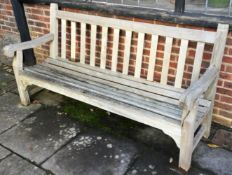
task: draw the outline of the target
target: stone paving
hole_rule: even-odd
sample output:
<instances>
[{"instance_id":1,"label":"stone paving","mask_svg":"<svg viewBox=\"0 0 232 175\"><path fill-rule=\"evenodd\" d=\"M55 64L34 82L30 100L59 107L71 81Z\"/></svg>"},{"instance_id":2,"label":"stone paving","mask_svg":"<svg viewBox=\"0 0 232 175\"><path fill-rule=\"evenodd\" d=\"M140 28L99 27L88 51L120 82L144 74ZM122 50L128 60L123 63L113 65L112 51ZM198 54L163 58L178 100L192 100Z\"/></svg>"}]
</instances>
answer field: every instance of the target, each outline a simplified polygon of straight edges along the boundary
<instances>
[{"instance_id":1,"label":"stone paving","mask_svg":"<svg viewBox=\"0 0 232 175\"><path fill-rule=\"evenodd\" d=\"M0 82L6 85L5 90L0 96L0 175L104 175L154 175L158 174L167 175L177 175L186 174L177 168L178 156L178 150L172 139L165 135L159 130L148 127L141 129L130 138L126 137L113 135L96 128L90 128L79 122L70 118L67 114L61 111L60 104L64 99L62 96L47 91L43 91L33 97L31 106L26 107L22 107L15 89L8 89L9 82L14 82L12 73L0 65ZM224 149L223 144L218 147L212 144L210 145L205 142L201 142L194 153L192 167L187 174L191 175L212 175L216 174L223 175L232 175L232 153L230 145ZM213 137L214 143L218 143L218 137L224 134L226 139L228 134L231 137L229 130L219 129ZM219 141L222 143L231 144L227 141Z\"/></svg>"}]
</instances>

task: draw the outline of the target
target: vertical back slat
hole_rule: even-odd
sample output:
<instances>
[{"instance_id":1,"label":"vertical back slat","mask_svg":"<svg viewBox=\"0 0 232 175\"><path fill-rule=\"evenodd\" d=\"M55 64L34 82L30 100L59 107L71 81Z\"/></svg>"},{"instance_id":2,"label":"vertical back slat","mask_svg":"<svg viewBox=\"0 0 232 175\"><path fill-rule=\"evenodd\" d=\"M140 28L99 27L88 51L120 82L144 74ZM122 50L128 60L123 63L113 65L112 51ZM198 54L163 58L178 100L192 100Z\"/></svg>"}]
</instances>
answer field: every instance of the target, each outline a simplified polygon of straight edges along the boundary
<instances>
[{"instance_id":1,"label":"vertical back slat","mask_svg":"<svg viewBox=\"0 0 232 175\"><path fill-rule=\"evenodd\" d=\"M143 33L139 33L138 38L137 50L136 59L135 75L133 75L137 78L140 78L141 74L142 61L143 57L144 41L145 34Z\"/></svg>"},{"instance_id":2,"label":"vertical back slat","mask_svg":"<svg viewBox=\"0 0 232 175\"><path fill-rule=\"evenodd\" d=\"M64 59L66 59L66 33L67 23L65 19L62 19L61 22L61 57Z\"/></svg>"},{"instance_id":3,"label":"vertical back slat","mask_svg":"<svg viewBox=\"0 0 232 175\"><path fill-rule=\"evenodd\" d=\"M58 5L53 3L52 3L50 7L50 31L53 35L54 33L54 38L50 45L50 57L53 58L57 58L58 56L58 18L57 20L56 16L58 9Z\"/></svg>"},{"instance_id":4,"label":"vertical back slat","mask_svg":"<svg viewBox=\"0 0 232 175\"><path fill-rule=\"evenodd\" d=\"M96 47L96 34L97 26L95 25L91 25L91 42L90 57L90 64L91 66L95 66L95 61Z\"/></svg>"},{"instance_id":5,"label":"vertical back slat","mask_svg":"<svg viewBox=\"0 0 232 175\"><path fill-rule=\"evenodd\" d=\"M202 59L203 59L203 55L204 51L205 43L199 42L198 41L197 45L195 57L194 62L192 74L191 80L191 84L198 80L200 74Z\"/></svg>"},{"instance_id":6,"label":"vertical back slat","mask_svg":"<svg viewBox=\"0 0 232 175\"><path fill-rule=\"evenodd\" d=\"M106 58L107 54L106 56L107 46L107 42L108 32L108 28L106 27L102 27L102 33L101 48L101 53L100 64L100 68L105 69L106 65Z\"/></svg>"},{"instance_id":7,"label":"vertical back slat","mask_svg":"<svg viewBox=\"0 0 232 175\"><path fill-rule=\"evenodd\" d=\"M117 68L118 51L119 43L119 34L120 30L118 29L114 29L113 45L112 59L112 63L111 70L116 72Z\"/></svg>"},{"instance_id":8,"label":"vertical back slat","mask_svg":"<svg viewBox=\"0 0 232 175\"><path fill-rule=\"evenodd\" d=\"M148 71L147 80L152 81L154 80L154 73L156 58L157 51L158 41L158 36L156 35L152 35L151 44L150 53L149 60L149 64Z\"/></svg>"},{"instance_id":9,"label":"vertical back slat","mask_svg":"<svg viewBox=\"0 0 232 175\"><path fill-rule=\"evenodd\" d=\"M124 55L123 66L123 74L127 75L128 73L129 66L130 52L131 46L132 32L130 31L126 31L126 37L124 45L125 47Z\"/></svg>"},{"instance_id":10,"label":"vertical back slat","mask_svg":"<svg viewBox=\"0 0 232 175\"><path fill-rule=\"evenodd\" d=\"M166 85L167 83L168 78L168 74L170 59L172 47L173 39L174 38L166 37L165 46L164 55L162 69L161 75L161 79L160 83Z\"/></svg>"},{"instance_id":11,"label":"vertical back slat","mask_svg":"<svg viewBox=\"0 0 232 175\"><path fill-rule=\"evenodd\" d=\"M71 22L71 59L74 60L75 60L76 56L76 22Z\"/></svg>"},{"instance_id":12,"label":"vertical back slat","mask_svg":"<svg viewBox=\"0 0 232 175\"><path fill-rule=\"evenodd\" d=\"M187 54L188 46L189 41L187 40L182 39L181 42L180 50L179 55L178 63L177 67L177 71L175 81L175 87L180 88L181 88L182 84L183 77L185 64Z\"/></svg>"},{"instance_id":13,"label":"vertical back slat","mask_svg":"<svg viewBox=\"0 0 232 175\"><path fill-rule=\"evenodd\" d=\"M80 46L81 44L80 48L81 46L80 51L80 63L85 64L85 56L86 52L85 54L86 40L86 24L85 23L81 23L81 42Z\"/></svg>"}]
</instances>

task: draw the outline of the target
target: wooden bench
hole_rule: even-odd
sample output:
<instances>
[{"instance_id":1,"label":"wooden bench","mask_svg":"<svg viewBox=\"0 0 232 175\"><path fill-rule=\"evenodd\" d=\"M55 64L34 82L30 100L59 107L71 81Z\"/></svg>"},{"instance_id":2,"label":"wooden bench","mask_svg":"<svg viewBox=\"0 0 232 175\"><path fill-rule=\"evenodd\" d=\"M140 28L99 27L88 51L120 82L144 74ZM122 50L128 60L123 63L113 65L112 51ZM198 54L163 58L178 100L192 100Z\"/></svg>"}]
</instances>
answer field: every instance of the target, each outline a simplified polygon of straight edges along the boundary
<instances>
[{"instance_id":1,"label":"wooden bench","mask_svg":"<svg viewBox=\"0 0 232 175\"><path fill-rule=\"evenodd\" d=\"M30 105L30 100L27 87L31 85L35 85L84 102L114 113L159 129L173 138L180 150L179 159L179 166L185 170L190 169L192 153L200 140L203 136L208 137L209 135L217 81L221 64L228 31L228 25L219 24L216 32L166 26L131 21L69 12L58 10L57 4L51 4L50 25L50 33L40 38L23 43L10 45L4 48L5 55L10 56L16 55L13 62L14 71L22 104L25 105ZM23 50L39 46L50 41L50 57L40 64L30 67L23 67ZM182 85L185 68L186 57L190 41L196 43L196 50L191 79L191 86L185 90ZM168 85L168 75L171 53L174 39L178 39L181 41L175 77L174 86ZM157 61L156 55L160 36L165 38L164 47L164 54L160 74L160 82L155 82L154 72ZM147 73L146 78L141 78L141 72L145 42L145 36L151 36L150 46L151 50L148 62ZM203 75L200 75L202 59L206 43L214 45L210 65ZM138 34L134 69L134 73L130 74L129 67L131 59L132 37L134 33ZM121 60L122 70L118 72L119 58L119 39L122 32L125 34L124 38L123 59ZM100 47L99 61L96 60L96 47ZM109 42L109 30L113 31L113 41ZM109 58L108 48L111 43L112 47L112 53ZM77 35L79 31L79 42L76 41ZM89 61L88 58L88 48L90 48ZM97 37L99 31L101 36ZM102 42L95 42L100 39Z\"/></svg>"}]
</instances>

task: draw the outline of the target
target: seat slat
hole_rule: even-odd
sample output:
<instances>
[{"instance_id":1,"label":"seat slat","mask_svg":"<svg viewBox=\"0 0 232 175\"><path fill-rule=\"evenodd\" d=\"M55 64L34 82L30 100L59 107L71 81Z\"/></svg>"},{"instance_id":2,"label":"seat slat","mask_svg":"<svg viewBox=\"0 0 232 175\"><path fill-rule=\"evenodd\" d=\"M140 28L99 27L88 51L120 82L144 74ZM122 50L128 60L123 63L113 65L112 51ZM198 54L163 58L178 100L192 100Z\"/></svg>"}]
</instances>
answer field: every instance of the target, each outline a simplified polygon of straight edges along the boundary
<instances>
[{"instance_id":1,"label":"seat slat","mask_svg":"<svg viewBox=\"0 0 232 175\"><path fill-rule=\"evenodd\" d=\"M95 66L96 51L96 34L97 26L95 25L91 25L91 41L90 56L90 64L91 66Z\"/></svg>"},{"instance_id":2,"label":"seat slat","mask_svg":"<svg viewBox=\"0 0 232 175\"><path fill-rule=\"evenodd\" d=\"M112 61L111 70L115 72L117 71L117 63L118 55L119 39L119 34L120 30L118 29L114 29L113 42L113 48L112 57Z\"/></svg>"},{"instance_id":3,"label":"seat slat","mask_svg":"<svg viewBox=\"0 0 232 175\"><path fill-rule=\"evenodd\" d=\"M81 43L80 56L80 63L85 64L85 56L86 52L85 54L86 50L85 52L86 44L86 24L85 23L81 23L81 41L80 45Z\"/></svg>"},{"instance_id":4,"label":"seat slat","mask_svg":"<svg viewBox=\"0 0 232 175\"><path fill-rule=\"evenodd\" d=\"M45 62L44 66L51 69L69 74L70 75L74 75L72 76L78 77L84 81L88 81L91 83L89 84L95 83L99 83L103 85L108 87L115 88L122 90L126 93L130 94L130 96L137 95L142 96L144 97L139 100L145 101L143 100L147 100L149 101L154 100L153 98L157 99L155 98L158 96L155 96L151 93L146 92L132 87L128 87L124 85L109 81L109 80L102 79L98 77L96 77L83 73L69 69L57 66L58 65L46 64ZM159 101L159 104L162 104L162 106L169 107L175 110L177 105L174 107L173 106L175 105L171 104L170 105L165 102ZM166 98L167 100L170 98ZM100 87L103 88L104 90L104 87ZM154 104L156 100L157 101L156 99L154 102Z\"/></svg>"},{"instance_id":5,"label":"seat slat","mask_svg":"<svg viewBox=\"0 0 232 175\"><path fill-rule=\"evenodd\" d=\"M128 79L127 80L128 76L123 76L122 74L110 71L111 70L106 70L104 71L98 68L91 67L91 70L90 67L91 66L81 65L78 63L73 63L63 60L63 61L59 59L59 61L57 61L53 59L47 59L47 62L51 64L58 65L56 66L64 67L90 75L95 77L97 76L110 81L124 85L132 87L136 87L137 89L141 89L147 91L147 92L151 92L155 94L159 94L163 96L165 95L177 100L180 96L182 94L177 91L177 92L172 89L173 90L163 89L159 88L161 87L157 87L153 84L149 85L148 83L146 87L145 87L143 83L135 81L132 81L136 78L130 79L132 80ZM78 69L77 67L78 65Z\"/></svg>"},{"instance_id":6,"label":"seat slat","mask_svg":"<svg viewBox=\"0 0 232 175\"><path fill-rule=\"evenodd\" d=\"M179 111L169 108L161 106L158 102L154 103L156 102L151 103L140 97L132 94L133 93L126 93L117 89L108 87L106 86L100 86L100 84L97 85L99 86L89 84L88 80L84 82L82 81L84 80L80 81L79 77L71 78L70 75L66 74L63 71L62 74L57 71L50 71L52 70L46 71L40 67L37 69L26 69L26 71L35 73L37 74L41 74L49 76L59 80L65 83L75 85L75 87L83 90L89 92L108 97L121 102L135 106L142 109L148 110L148 111L163 115L167 117L172 118L178 120L180 120L181 113L180 109Z\"/></svg>"},{"instance_id":7,"label":"seat slat","mask_svg":"<svg viewBox=\"0 0 232 175\"><path fill-rule=\"evenodd\" d=\"M34 69L28 69L27 71L31 72L36 73L38 72L55 78L60 80L61 81L75 84L76 87L81 89L87 91L111 98L120 102L121 102L135 106L142 109L148 110L148 111L163 115L167 117L172 118L178 120L180 120L181 113L180 109L179 112L177 106L176 109L164 107L157 102L153 101L153 104L148 101L146 101L142 98L131 93L125 93L125 91L123 91L113 88L111 88L107 86L103 86L102 84L90 83L90 82L83 79L82 78L82 82L80 77L73 76L72 79L70 75L66 75L63 71L61 75L58 71L54 71L48 70L50 71L44 71L40 66L40 68L34 71L32 70Z\"/></svg>"},{"instance_id":8,"label":"seat slat","mask_svg":"<svg viewBox=\"0 0 232 175\"><path fill-rule=\"evenodd\" d=\"M136 59L135 74L134 76L137 78L140 78L141 74L142 61L143 57L144 40L145 34L143 33L139 33L138 38L137 50Z\"/></svg>"},{"instance_id":9,"label":"seat slat","mask_svg":"<svg viewBox=\"0 0 232 175\"><path fill-rule=\"evenodd\" d=\"M124 43L125 47L124 55L123 66L123 74L128 75L129 66L130 52L131 46L131 42L132 32L130 31L126 31L126 35L125 44Z\"/></svg>"},{"instance_id":10,"label":"seat slat","mask_svg":"<svg viewBox=\"0 0 232 175\"><path fill-rule=\"evenodd\" d=\"M154 83L144 80L144 81L141 79L137 79L120 74L122 73L113 72L109 70L105 70L98 68L85 65L79 63L75 63L68 61L60 59L49 59L49 58L45 61L51 64L53 64L60 67L65 67L65 68L89 75L93 77L97 77L108 81L113 82L119 85L127 86L132 87L139 90L140 89L149 94L146 95L149 97L154 94L154 98L156 98L166 102L178 104L178 103L180 96L184 91L183 89L176 89L172 87L169 89L168 85L164 87L158 83ZM199 103L203 106L210 106L210 102L206 100L201 99ZM140 94L141 92L139 91L136 93ZM171 98L166 98L166 97L170 97ZM173 97L173 101L171 100ZM132 91L135 93L137 92ZM166 87L167 89L164 88Z\"/></svg>"},{"instance_id":11,"label":"seat slat","mask_svg":"<svg viewBox=\"0 0 232 175\"><path fill-rule=\"evenodd\" d=\"M104 85L119 89L120 89L126 92L132 93L132 95L135 94L142 96L145 96L140 100L144 101L144 99L151 99L153 98L157 100L158 99L162 98L164 101L159 101L159 104L167 108L167 107L176 110L178 103L172 103L170 104L165 101L174 101L172 100L174 99L167 98L163 98L161 96L143 91L144 90L139 90L133 87L128 87L125 85L120 85L122 84L112 82L108 80L102 79L98 77L96 77L80 72L73 70L68 69L70 68L65 68L55 65L45 63L44 65L49 68L66 73L70 75L74 75L76 77L80 77L84 80L82 81L89 80L90 83L97 82L95 83L100 83ZM199 111L202 113L206 113L206 111L205 107L199 106ZM103 87L102 87L103 89L105 88ZM208 107L207 105L206 107ZM174 104L176 105L173 105Z\"/></svg>"},{"instance_id":12,"label":"seat slat","mask_svg":"<svg viewBox=\"0 0 232 175\"><path fill-rule=\"evenodd\" d=\"M136 95L133 93L129 93L116 88L114 86L112 87L101 83L88 80L80 74L74 71L69 71L66 69L52 69L48 67L46 66L48 65L41 66L43 65L38 65L31 68L26 69L26 71L44 74L55 78L65 82L70 82L80 86L83 90L90 91L93 93L97 93L99 95L103 95L110 98L138 107L159 114L178 120L180 120L181 112L181 110L177 107L179 106L172 105L168 105L166 104L153 99L148 98L144 98L144 97L140 95ZM200 112L198 113L199 117L203 115L205 115Z\"/></svg>"},{"instance_id":13,"label":"seat slat","mask_svg":"<svg viewBox=\"0 0 232 175\"><path fill-rule=\"evenodd\" d=\"M161 79L160 83L164 85L167 85L168 75L169 66L171 54L173 39L174 38L166 37L165 46L164 55L162 68Z\"/></svg>"},{"instance_id":14,"label":"seat slat","mask_svg":"<svg viewBox=\"0 0 232 175\"><path fill-rule=\"evenodd\" d=\"M76 56L76 22L71 22L71 59L74 60L75 60Z\"/></svg>"},{"instance_id":15,"label":"seat slat","mask_svg":"<svg viewBox=\"0 0 232 175\"><path fill-rule=\"evenodd\" d=\"M192 74L191 80L191 84L193 83L197 80L198 80L200 73L201 65L204 51L205 43L198 42L197 45L195 57L194 62Z\"/></svg>"},{"instance_id":16,"label":"seat slat","mask_svg":"<svg viewBox=\"0 0 232 175\"><path fill-rule=\"evenodd\" d=\"M107 27L102 27L102 34L101 49L101 56L100 60L101 58L100 64L100 68L105 69L106 65L106 55L107 45L108 29Z\"/></svg>"},{"instance_id":17,"label":"seat slat","mask_svg":"<svg viewBox=\"0 0 232 175\"><path fill-rule=\"evenodd\" d=\"M183 77L185 65L186 58L187 54L188 46L189 41L187 40L181 40L181 44L180 48L179 57L178 61L177 70L175 81L175 87L177 88L181 88L182 84Z\"/></svg>"},{"instance_id":18,"label":"seat slat","mask_svg":"<svg viewBox=\"0 0 232 175\"><path fill-rule=\"evenodd\" d=\"M62 30L61 35L61 57L64 59L66 59L66 32L67 24L66 20L62 19L61 22L61 26Z\"/></svg>"},{"instance_id":19,"label":"seat slat","mask_svg":"<svg viewBox=\"0 0 232 175\"><path fill-rule=\"evenodd\" d=\"M154 80L154 72L156 59L156 55L158 43L158 36L156 35L152 35L151 44L150 52L149 63L148 71L147 80L152 81Z\"/></svg>"},{"instance_id":20,"label":"seat slat","mask_svg":"<svg viewBox=\"0 0 232 175\"><path fill-rule=\"evenodd\" d=\"M105 73L107 78L109 74L114 76L118 78L121 78L120 81L128 80L131 81L133 86L136 85L133 83L140 83L151 86L155 88L156 87L160 88L162 90L166 90L177 93L182 93L186 90L182 89L176 88L172 86L164 85L161 84L156 82L152 82L142 79L135 79L134 77L125 75L122 74L117 72L113 72L109 70L105 69L100 69L96 67L91 67L87 65L80 64L76 62L76 63L65 60L63 60L59 58L57 58L57 61L51 58L47 58L45 61L49 63L62 65L63 64L64 66L68 64L68 65L72 65L74 66L73 68L78 65L79 66L86 69L93 70L98 73L102 73L102 75L105 75ZM166 94L166 91L165 92Z\"/></svg>"}]
</instances>

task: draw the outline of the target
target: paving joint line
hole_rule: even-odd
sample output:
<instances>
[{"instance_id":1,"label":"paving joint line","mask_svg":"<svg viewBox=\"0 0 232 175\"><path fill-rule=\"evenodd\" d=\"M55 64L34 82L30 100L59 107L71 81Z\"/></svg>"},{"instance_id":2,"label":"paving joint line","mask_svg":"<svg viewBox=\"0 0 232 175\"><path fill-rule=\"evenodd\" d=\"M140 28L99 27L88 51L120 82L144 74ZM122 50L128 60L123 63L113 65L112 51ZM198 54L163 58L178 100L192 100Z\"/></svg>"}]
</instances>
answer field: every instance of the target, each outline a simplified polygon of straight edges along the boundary
<instances>
[{"instance_id":1,"label":"paving joint line","mask_svg":"<svg viewBox=\"0 0 232 175\"><path fill-rule=\"evenodd\" d=\"M24 160L25 160L29 163L41 169L47 173L51 173L48 175L55 175L55 174L51 172L51 171L44 168L39 164L35 163L37 162L32 161L29 159L25 157L24 157L21 155L17 153L9 148L5 146L1 143L0 142L0 146L1 146L11 152L11 156L14 154L18 156Z\"/></svg>"}]
</instances>

